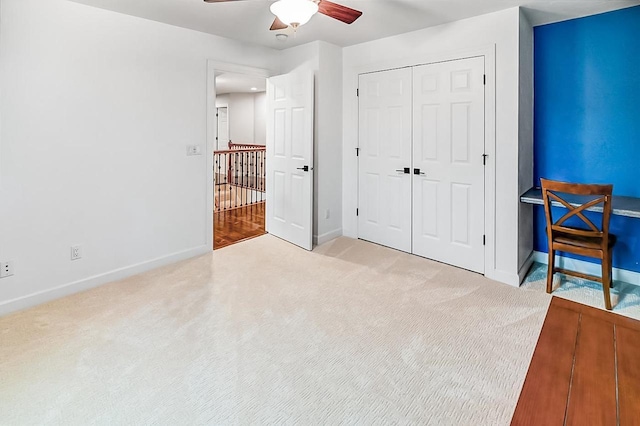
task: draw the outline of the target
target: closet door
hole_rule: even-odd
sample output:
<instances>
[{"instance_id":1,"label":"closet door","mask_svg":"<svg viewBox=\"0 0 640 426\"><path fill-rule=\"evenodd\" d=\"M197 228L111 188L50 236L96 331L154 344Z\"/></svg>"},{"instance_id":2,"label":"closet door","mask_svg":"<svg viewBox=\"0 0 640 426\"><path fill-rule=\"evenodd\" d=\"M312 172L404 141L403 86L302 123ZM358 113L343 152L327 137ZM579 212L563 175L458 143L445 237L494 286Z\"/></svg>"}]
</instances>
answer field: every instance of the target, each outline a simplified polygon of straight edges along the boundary
<instances>
[{"instance_id":1,"label":"closet door","mask_svg":"<svg viewBox=\"0 0 640 426\"><path fill-rule=\"evenodd\" d=\"M359 193L358 231L359 238L404 251L411 252L411 176L409 172L411 164L411 125L412 73L410 68L405 68L360 75L359 80Z\"/></svg>"},{"instance_id":2,"label":"closet door","mask_svg":"<svg viewBox=\"0 0 640 426\"><path fill-rule=\"evenodd\" d=\"M484 273L484 168L483 164L484 144L484 57L478 57L415 67L413 73L414 90L413 111L413 164L412 169L413 185L413 253L480 273Z\"/></svg>"}]
</instances>

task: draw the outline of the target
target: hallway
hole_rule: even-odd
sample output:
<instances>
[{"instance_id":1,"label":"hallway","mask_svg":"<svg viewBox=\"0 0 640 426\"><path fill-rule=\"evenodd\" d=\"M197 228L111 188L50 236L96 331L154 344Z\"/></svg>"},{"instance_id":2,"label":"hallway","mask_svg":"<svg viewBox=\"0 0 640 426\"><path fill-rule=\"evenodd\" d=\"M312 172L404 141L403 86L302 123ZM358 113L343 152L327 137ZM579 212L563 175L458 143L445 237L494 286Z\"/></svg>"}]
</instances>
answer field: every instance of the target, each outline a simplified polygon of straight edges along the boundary
<instances>
[{"instance_id":1,"label":"hallway","mask_svg":"<svg viewBox=\"0 0 640 426\"><path fill-rule=\"evenodd\" d=\"M262 235L266 234L265 225L265 202L261 202L256 204L229 210L218 211L214 213L214 250L242 241Z\"/></svg>"}]
</instances>

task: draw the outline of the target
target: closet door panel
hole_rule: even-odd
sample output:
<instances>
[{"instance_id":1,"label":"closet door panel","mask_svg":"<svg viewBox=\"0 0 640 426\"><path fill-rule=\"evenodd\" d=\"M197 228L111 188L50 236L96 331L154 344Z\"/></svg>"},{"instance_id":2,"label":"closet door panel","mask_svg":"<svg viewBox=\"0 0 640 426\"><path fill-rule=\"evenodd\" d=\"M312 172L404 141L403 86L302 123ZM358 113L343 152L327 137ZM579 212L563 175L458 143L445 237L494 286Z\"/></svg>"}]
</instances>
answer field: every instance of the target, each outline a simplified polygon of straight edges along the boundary
<instances>
[{"instance_id":1,"label":"closet door panel","mask_svg":"<svg viewBox=\"0 0 640 426\"><path fill-rule=\"evenodd\" d=\"M419 169L419 174L413 174L413 207L412 252L419 255L480 273L484 273L484 168L483 164L484 144L484 57L479 57L413 67L414 90L413 103L413 161L412 170Z\"/></svg>"},{"instance_id":2,"label":"closet door panel","mask_svg":"<svg viewBox=\"0 0 640 426\"><path fill-rule=\"evenodd\" d=\"M359 238L404 251L411 252L411 175L403 171L411 166L411 144L412 72L409 68L366 74L359 76L359 149L358 194L359 199L358 226Z\"/></svg>"}]
</instances>

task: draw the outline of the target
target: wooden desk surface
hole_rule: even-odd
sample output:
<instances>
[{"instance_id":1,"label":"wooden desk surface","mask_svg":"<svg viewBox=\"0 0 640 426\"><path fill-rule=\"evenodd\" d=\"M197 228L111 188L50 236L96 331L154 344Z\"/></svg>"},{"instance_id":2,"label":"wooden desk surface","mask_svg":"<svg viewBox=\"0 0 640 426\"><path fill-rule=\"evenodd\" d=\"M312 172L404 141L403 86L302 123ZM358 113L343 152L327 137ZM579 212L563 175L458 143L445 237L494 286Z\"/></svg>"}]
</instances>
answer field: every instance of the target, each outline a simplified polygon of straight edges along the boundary
<instances>
[{"instance_id":1,"label":"wooden desk surface","mask_svg":"<svg viewBox=\"0 0 640 426\"><path fill-rule=\"evenodd\" d=\"M616 215L636 218L640 218L640 198L633 197L619 196L612 196L612 214ZM524 203L540 205L544 204L542 196L542 192L540 188L531 188L520 196L520 201ZM571 205L579 205L584 203L585 198L578 196L567 196L566 199ZM587 209L589 211L602 212L602 206L598 206ZM552 206L562 207L561 203L552 202Z\"/></svg>"}]
</instances>

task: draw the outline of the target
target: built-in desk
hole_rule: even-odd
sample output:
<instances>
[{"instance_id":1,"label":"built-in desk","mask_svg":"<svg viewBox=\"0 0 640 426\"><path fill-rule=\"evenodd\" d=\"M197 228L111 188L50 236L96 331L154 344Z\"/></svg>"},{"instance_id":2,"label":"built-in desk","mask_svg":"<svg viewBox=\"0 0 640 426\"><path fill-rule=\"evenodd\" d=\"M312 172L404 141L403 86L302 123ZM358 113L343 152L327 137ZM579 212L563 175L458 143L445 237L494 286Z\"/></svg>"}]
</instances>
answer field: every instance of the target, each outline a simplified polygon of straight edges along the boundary
<instances>
[{"instance_id":1,"label":"built-in desk","mask_svg":"<svg viewBox=\"0 0 640 426\"><path fill-rule=\"evenodd\" d=\"M616 215L636 218L640 218L640 198L623 196L612 196L612 214ZM541 188L531 188L519 197L521 202L531 204L544 205ZM563 198L571 204L575 206L582 205L590 197L576 196L572 196L564 194ZM602 212L603 210L601 204L587 209L587 211ZM563 207L558 201L552 201L552 206Z\"/></svg>"}]
</instances>

